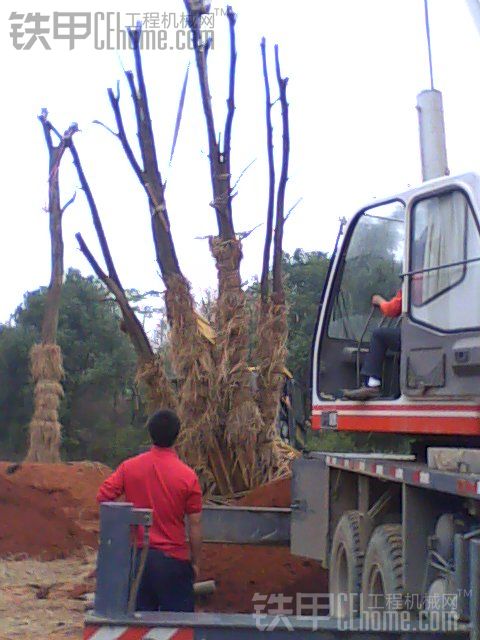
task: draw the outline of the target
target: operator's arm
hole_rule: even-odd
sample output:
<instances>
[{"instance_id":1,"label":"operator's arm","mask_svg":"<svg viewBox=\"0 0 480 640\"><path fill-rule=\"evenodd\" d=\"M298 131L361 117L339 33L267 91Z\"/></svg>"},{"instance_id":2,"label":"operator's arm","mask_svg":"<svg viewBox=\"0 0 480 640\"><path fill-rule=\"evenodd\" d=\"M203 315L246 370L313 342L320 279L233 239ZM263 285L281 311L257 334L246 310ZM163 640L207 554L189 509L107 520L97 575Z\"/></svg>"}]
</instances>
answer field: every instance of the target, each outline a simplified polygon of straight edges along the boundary
<instances>
[{"instance_id":1,"label":"operator's arm","mask_svg":"<svg viewBox=\"0 0 480 640\"><path fill-rule=\"evenodd\" d=\"M200 571L200 564L202 541L201 518L201 512L188 515L189 539L190 545L191 563L193 568L195 579L198 579Z\"/></svg>"},{"instance_id":2,"label":"operator's arm","mask_svg":"<svg viewBox=\"0 0 480 640\"><path fill-rule=\"evenodd\" d=\"M124 493L124 466L123 462L101 485L97 494L97 502L113 501Z\"/></svg>"},{"instance_id":3,"label":"operator's arm","mask_svg":"<svg viewBox=\"0 0 480 640\"><path fill-rule=\"evenodd\" d=\"M377 294L372 297L372 304L379 307L382 314L388 317L396 317L400 315L402 310L402 294L401 289L391 300L387 301L381 296Z\"/></svg>"}]
</instances>

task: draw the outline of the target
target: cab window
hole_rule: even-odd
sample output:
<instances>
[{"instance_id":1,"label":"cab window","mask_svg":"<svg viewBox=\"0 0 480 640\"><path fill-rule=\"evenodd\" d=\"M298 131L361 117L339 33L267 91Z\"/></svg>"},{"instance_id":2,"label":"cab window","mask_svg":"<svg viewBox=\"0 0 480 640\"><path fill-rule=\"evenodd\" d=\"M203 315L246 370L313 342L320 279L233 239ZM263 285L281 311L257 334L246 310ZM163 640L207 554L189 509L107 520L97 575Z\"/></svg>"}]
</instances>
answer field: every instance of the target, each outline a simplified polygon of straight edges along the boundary
<instances>
[{"instance_id":1,"label":"cab window","mask_svg":"<svg viewBox=\"0 0 480 640\"><path fill-rule=\"evenodd\" d=\"M437 196L423 199L417 202L412 209L409 288L410 292L410 314L413 321L447 332L474 329L480 327L480 299L478 295L478 284L480 276L480 237L476 219L465 194L460 189Z\"/></svg>"}]
</instances>

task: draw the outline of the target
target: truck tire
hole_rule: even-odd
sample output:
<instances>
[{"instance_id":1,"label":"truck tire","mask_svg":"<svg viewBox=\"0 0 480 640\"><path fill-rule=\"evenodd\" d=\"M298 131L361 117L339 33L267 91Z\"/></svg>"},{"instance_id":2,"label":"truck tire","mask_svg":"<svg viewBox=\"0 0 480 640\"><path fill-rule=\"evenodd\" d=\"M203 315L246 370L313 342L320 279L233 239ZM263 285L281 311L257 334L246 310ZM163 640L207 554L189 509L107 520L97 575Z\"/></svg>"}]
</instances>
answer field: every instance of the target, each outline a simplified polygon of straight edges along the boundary
<instances>
[{"instance_id":1,"label":"truck tire","mask_svg":"<svg viewBox=\"0 0 480 640\"><path fill-rule=\"evenodd\" d=\"M330 615L337 618L351 617L352 613L358 612L359 595L361 590L361 581L364 552L361 546L360 529L362 516L360 512L352 510L344 513L338 523L334 534L331 551L329 567L329 587L331 608Z\"/></svg>"},{"instance_id":2,"label":"truck tire","mask_svg":"<svg viewBox=\"0 0 480 640\"><path fill-rule=\"evenodd\" d=\"M371 611L399 609L403 607L403 551L402 530L400 524L386 524L375 528L367 548L363 570L362 587L362 607L365 614Z\"/></svg>"}]
</instances>

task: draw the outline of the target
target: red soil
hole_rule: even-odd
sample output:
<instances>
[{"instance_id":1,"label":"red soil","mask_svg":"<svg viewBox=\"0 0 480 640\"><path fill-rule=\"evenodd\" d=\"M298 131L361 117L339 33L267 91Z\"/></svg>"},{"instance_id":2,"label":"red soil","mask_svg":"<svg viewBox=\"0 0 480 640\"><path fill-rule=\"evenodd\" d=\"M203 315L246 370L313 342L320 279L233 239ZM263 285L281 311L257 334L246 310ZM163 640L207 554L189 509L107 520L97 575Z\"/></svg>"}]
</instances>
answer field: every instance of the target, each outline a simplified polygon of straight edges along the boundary
<instances>
[{"instance_id":1,"label":"red soil","mask_svg":"<svg viewBox=\"0 0 480 640\"><path fill-rule=\"evenodd\" d=\"M218 544L204 544L201 574L201 579L212 579L216 581L217 590L213 596L199 602L198 609L203 611L232 612L250 613L254 610L253 597L255 593L267 596L274 594L283 594L289 600L285 600L285 609L292 607L296 613L296 593L326 593L328 589L326 572L318 562L291 555L288 546L261 546ZM291 482L288 478L269 483L250 492L235 504L243 506L289 507L291 503Z\"/></svg>"},{"instance_id":2,"label":"red soil","mask_svg":"<svg viewBox=\"0 0 480 640\"><path fill-rule=\"evenodd\" d=\"M19 554L49 559L65 557L84 546L97 546L98 512L95 498L98 487L110 470L105 466L91 463L57 464L52 465L24 464L12 475L5 474L9 463L0 463L0 556ZM252 598L256 592L263 595L280 594L294 599L285 605L295 607L295 594L300 593L325 593L327 589L326 573L317 562L292 556L287 547L216 544L204 544L201 574L201 580L215 579L217 588L216 593L198 601L198 610L216 612L253 612ZM243 505L286 507L290 505L290 480L274 482L255 490L238 502ZM80 593L94 588L93 580L87 580L88 584L75 586Z\"/></svg>"},{"instance_id":3,"label":"red soil","mask_svg":"<svg viewBox=\"0 0 480 640\"><path fill-rule=\"evenodd\" d=\"M253 596L257 593L267 596L274 594L282 594L293 599L285 602L285 608L293 607L296 613L295 599L296 593L326 593L328 589L326 572L318 562L290 555L288 547L258 546L218 544L204 544L200 580L215 579L217 590L213 595L198 602L198 610L214 612L232 612L250 613L254 611Z\"/></svg>"},{"instance_id":4,"label":"red soil","mask_svg":"<svg viewBox=\"0 0 480 640\"><path fill-rule=\"evenodd\" d=\"M291 503L291 479L287 478L274 481L259 487L250 492L236 503L241 506L285 507L290 507Z\"/></svg>"},{"instance_id":5,"label":"red soil","mask_svg":"<svg viewBox=\"0 0 480 640\"><path fill-rule=\"evenodd\" d=\"M96 546L98 529L97 516L98 511L95 500L96 491L102 480L109 473L109 469L103 465L87 463L61 464L22 464L13 474L7 474L9 463L0 463L0 557L21 555L36 558L49 559L62 558L85 546Z\"/></svg>"}]
</instances>

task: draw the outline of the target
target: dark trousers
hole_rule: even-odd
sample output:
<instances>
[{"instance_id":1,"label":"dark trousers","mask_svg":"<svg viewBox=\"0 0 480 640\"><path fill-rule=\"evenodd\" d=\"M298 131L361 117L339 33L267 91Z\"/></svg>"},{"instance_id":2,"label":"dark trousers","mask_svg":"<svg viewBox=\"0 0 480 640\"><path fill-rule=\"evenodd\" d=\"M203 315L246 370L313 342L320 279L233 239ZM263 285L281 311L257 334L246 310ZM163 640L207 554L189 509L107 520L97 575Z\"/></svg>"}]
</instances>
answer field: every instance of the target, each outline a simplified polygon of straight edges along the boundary
<instances>
[{"instance_id":1,"label":"dark trousers","mask_svg":"<svg viewBox=\"0 0 480 640\"><path fill-rule=\"evenodd\" d=\"M155 611L194 612L194 605L193 580L194 576L192 566L190 562L166 556L162 551L155 549L149 549L143 575L137 596L136 611Z\"/></svg>"},{"instance_id":2,"label":"dark trousers","mask_svg":"<svg viewBox=\"0 0 480 640\"><path fill-rule=\"evenodd\" d=\"M369 351L366 357L361 373L366 376L371 376L380 379L382 378L383 364L386 352L389 348L393 351L400 351L401 345L401 331L400 326L395 328L389 327L381 327L374 330L371 339Z\"/></svg>"}]
</instances>

